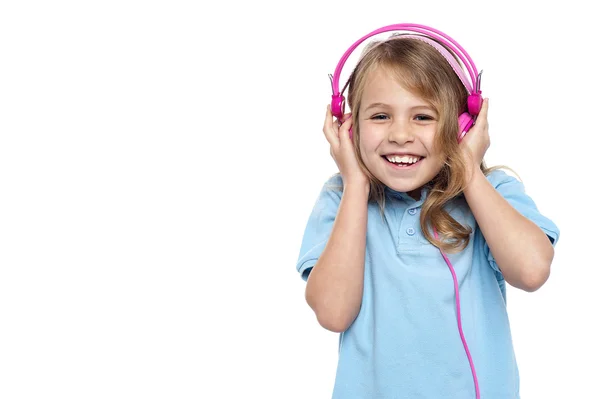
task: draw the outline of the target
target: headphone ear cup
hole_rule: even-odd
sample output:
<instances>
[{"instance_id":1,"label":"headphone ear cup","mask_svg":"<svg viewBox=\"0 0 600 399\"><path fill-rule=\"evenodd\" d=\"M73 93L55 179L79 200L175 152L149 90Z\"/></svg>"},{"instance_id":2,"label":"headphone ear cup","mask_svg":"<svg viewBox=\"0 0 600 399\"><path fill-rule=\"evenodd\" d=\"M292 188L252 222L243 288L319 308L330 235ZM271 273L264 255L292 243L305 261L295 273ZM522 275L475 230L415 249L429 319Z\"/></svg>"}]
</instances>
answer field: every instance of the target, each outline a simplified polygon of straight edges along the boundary
<instances>
[{"instance_id":1,"label":"headphone ear cup","mask_svg":"<svg viewBox=\"0 0 600 399\"><path fill-rule=\"evenodd\" d=\"M344 96L340 95L332 95L331 107L331 111L334 116L340 120L343 118L345 106L345 100Z\"/></svg>"},{"instance_id":2,"label":"headphone ear cup","mask_svg":"<svg viewBox=\"0 0 600 399\"><path fill-rule=\"evenodd\" d=\"M474 123L473 117L468 113L465 112L460 115L458 119L459 130L458 133L458 141L460 142L462 139L473 125Z\"/></svg>"}]
</instances>

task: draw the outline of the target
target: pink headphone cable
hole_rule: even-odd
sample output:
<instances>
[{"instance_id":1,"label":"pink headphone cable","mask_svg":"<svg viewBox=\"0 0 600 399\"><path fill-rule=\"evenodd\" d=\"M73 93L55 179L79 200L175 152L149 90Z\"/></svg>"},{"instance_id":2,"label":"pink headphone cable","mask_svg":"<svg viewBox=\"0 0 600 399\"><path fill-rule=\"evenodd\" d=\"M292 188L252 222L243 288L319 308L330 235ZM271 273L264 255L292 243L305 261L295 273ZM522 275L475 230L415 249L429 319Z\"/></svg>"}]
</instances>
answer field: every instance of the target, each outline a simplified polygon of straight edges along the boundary
<instances>
[{"instance_id":1,"label":"pink headphone cable","mask_svg":"<svg viewBox=\"0 0 600 399\"><path fill-rule=\"evenodd\" d=\"M456 296L457 319L459 331L471 368L475 386L476 396L477 399L480 399L480 394L478 382L475 369L469 349L465 338L463 333L461 319L460 307L459 290L457 278L453 267L450 261L444 253L440 250L441 253L448 266L453 277ZM435 238L439 239L436 229L433 229Z\"/></svg>"}]
</instances>

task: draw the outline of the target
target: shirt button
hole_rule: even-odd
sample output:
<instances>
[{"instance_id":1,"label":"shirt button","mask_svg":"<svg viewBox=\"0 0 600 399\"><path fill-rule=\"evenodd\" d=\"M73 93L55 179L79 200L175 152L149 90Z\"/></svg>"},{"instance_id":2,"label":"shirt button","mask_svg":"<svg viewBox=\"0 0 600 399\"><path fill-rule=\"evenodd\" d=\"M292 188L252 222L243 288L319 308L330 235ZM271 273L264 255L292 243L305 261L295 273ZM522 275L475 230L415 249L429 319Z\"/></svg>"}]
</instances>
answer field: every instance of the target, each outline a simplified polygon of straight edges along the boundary
<instances>
[{"instance_id":1,"label":"shirt button","mask_svg":"<svg viewBox=\"0 0 600 399\"><path fill-rule=\"evenodd\" d=\"M410 229L409 227L406 231L407 234L411 236L415 234L415 229L411 227Z\"/></svg>"},{"instance_id":2,"label":"shirt button","mask_svg":"<svg viewBox=\"0 0 600 399\"><path fill-rule=\"evenodd\" d=\"M408 213L411 215L415 215L416 213L417 212L415 208L412 208L408 210Z\"/></svg>"}]
</instances>

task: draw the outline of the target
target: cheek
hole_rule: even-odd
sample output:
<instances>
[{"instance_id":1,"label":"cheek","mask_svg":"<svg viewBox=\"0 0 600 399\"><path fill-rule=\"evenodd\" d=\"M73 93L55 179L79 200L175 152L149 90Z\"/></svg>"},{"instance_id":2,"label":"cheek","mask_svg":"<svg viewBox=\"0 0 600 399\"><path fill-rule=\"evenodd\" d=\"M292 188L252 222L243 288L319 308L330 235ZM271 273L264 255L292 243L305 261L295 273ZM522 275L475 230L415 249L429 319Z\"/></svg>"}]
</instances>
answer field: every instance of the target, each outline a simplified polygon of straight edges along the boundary
<instances>
[{"instance_id":1,"label":"cheek","mask_svg":"<svg viewBox=\"0 0 600 399\"><path fill-rule=\"evenodd\" d=\"M422 139L423 145L427 148L430 153L434 152L438 152L435 143L435 137L436 133L435 129L432 129L427 131L423 136L422 134Z\"/></svg>"},{"instance_id":2,"label":"cheek","mask_svg":"<svg viewBox=\"0 0 600 399\"><path fill-rule=\"evenodd\" d=\"M366 164L370 163L369 161L374 155L377 149L377 145L372 138L366 135L361 134L361 140L360 138L359 148L361 157Z\"/></svg>"},{"instance_id":3,"label":"cheek","mask_svg":"<svg viewBox=\"0 0 600 399\"><path fill-rule=\"evenodd\" d=\"M359 147L363 155L363 156L367 154L376 150L380 142L380 138L378 138L377 132L373 129L366 126L360 124L360 142Z\"/></svg>"}]
</instances>

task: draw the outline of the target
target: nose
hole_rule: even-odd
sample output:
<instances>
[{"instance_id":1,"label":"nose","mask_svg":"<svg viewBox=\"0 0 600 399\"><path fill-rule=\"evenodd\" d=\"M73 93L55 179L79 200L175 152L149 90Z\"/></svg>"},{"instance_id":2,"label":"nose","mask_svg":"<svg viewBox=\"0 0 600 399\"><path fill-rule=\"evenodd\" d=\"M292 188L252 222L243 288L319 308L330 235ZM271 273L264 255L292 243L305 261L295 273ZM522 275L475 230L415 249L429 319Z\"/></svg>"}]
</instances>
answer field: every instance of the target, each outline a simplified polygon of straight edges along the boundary
<instances>
[{"instance_id":1,"label":"nose","mask_svg":"<svg viewBox=\"0 0 600 399\"><path fill-rule=\"evenodd\" d=\"M389 125L388 138L388 142L394 142L400 145L410 142L414 141L414 133L410 124L410 123L400 120L395 120Z\"/></svg>"}]
</instances>

